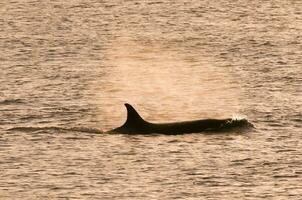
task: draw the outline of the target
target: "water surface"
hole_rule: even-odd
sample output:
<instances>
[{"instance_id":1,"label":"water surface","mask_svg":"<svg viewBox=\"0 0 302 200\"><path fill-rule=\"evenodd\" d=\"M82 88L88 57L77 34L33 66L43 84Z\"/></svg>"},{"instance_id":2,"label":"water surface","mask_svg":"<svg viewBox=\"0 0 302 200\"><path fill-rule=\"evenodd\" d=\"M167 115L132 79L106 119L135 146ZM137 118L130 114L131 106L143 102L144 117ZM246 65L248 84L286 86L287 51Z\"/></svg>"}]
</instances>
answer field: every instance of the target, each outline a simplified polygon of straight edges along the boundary
<instances>
[{"instance_id":1,"label":"water surface","mask_svg":"<svg viewBox=\"0 0 302 200\"><path fill-rule=\"evenodd\" d=\"M300 199L302 192L302 147L301 143L302 121L302 5L299 0L237 1L179 1L161 0L121 1L77 0L65 2L59 1L29 1L4 1L0 3L0 191L0 199L208 199ZM99 134L122 124L126 116L124 102L132 104L147 121L159 122L240 116L246 117L256 126L256 130L240 131L217 135L192 134L172 136L134 136Z\"/></svg>"}]
</instances>

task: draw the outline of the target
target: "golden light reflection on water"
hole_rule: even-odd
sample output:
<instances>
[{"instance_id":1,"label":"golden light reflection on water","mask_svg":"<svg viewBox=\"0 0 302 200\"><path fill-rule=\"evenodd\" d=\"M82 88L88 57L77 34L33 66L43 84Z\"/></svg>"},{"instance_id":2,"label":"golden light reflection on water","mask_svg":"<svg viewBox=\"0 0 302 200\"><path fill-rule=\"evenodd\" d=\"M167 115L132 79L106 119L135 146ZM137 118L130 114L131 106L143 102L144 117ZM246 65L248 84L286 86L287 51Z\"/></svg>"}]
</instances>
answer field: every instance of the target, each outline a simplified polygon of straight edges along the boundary
<instances>
[{"instance_id":1,"label":"golden light reflection on water","mask_svg":"<svg viewBox=\"0 0 302 200\"><path fill-rule=\"evenodd\" d=\"M135 106L145 119L158 122L180 120L198 119L209 117L230 117L240 109L240 105L238 99L240 91L236 86L231 84L234 77L230 77L227 68L220 68L212 64L210 57L205 57L201 54L198 58L187 53L165 48L158 44L152 44L145 45L129 40L125 37L116 41L107 52L107 65L110 66L104 79L100 81L96 87L98 91L103 91L98 94L97 98L101 106L98 114L99 120L110 127L116 126L120 124L125 120L126 114L123 105L126 101Z\"/></svg>"},{"instance_id":2,"label":"golden light reflection on water","mask_svg":"<svg viewBox=\"0 0 302 200\"><path fill-rule=\"evenodd\" d=\"M64 1L0 1L0 67L0 130L1 134L0 157L1 164L0 199L160 199L262 199L301 199L302 189L301 185L302 171L301 167L302 131L301 67L302 60L301 35L302 29L301 0L235 1L198 1L125 0L84 1L80 0ZM146 120L161 122L196 119L211 117L231 117L235 114L245 114L257 128L244 134L231 133L214 135L190 134L171 136L137 136L106 134L94 134L97 129L107 130L122 123L126 116L124 101L133 104Z\"/></svg>"}]
</instances>

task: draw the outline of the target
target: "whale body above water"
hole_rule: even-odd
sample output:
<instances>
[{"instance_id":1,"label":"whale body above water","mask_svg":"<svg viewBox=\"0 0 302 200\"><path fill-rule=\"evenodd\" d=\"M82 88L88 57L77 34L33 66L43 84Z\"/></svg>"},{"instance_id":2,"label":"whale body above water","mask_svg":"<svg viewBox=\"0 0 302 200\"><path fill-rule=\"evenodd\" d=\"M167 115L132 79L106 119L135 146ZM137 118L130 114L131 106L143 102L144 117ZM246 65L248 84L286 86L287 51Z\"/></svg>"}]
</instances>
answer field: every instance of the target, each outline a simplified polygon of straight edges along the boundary
<instances>
[{"instance_id":1,"label":"whale body above water","mask_svg":"<svg viewBox=\"0 0 302 200\"><path fill-rule=\"evenodd\" d=\"M178 134L194 133L222 131L238 127L254 127L247 119L234 119L230 118L224 119L206 119L189 121L166 123L153 123L145 121L138 113L130 104L126 103L125 105L127 110L127 119L125 123L121 126L112 130L108 131L108 133L129 134L150 134L154 133L159 134L173 135Z\"/></svg>"}]
</instances>

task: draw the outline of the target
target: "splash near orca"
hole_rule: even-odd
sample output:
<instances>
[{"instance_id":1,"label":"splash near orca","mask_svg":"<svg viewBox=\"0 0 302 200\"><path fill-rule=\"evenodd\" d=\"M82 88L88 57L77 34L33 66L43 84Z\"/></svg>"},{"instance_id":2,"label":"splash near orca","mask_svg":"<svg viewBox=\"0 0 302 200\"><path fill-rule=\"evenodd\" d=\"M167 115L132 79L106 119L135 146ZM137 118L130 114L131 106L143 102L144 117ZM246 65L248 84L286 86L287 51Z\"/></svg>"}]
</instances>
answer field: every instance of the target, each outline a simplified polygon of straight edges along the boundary
<instances>
[{"instance_id":1,"label":"splash near orca","mask_svg":"<svg viewBox=\"0 0 302 200\"><path fill-rule=\"evenodd\" d=\"M149 134L153 133L160 134L172 135L177 134L196 133L205 132L216 132L228 130L233 128L242 127L254 127L247 119L234 119L230 118L224 119L204 119L200 120L188 121L169 123L151 123L144 120L138 113L130 104L126 103L125 105L127 110L127 119L125 123L121 126L108 132L108 133L131 134Z\"/></svg>"}]
</instances>

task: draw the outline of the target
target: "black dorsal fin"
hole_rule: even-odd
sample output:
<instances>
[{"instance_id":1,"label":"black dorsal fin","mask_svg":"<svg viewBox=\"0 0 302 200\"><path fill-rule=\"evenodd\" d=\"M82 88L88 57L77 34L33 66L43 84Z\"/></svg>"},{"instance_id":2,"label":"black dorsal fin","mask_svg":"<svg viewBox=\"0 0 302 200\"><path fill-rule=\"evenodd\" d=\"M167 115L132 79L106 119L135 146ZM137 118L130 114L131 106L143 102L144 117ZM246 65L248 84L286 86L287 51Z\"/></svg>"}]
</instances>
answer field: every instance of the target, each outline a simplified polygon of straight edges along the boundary
<instances>
[{"instance_id":1,"label":"black dorsal fin","mask_svg":"<svg viewBox=\"0 0 302 200\"><path fill-rule=\"evenodd\" d=\"M131 105L127 103L123 104L126 106L127 112L127 119L124 125L127 126L134 126L132 125L136 126L140 125L147 122L145 122L145 121Z\"/></svg>"}]
</instances>

